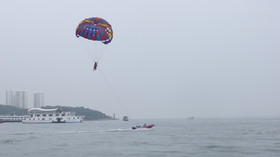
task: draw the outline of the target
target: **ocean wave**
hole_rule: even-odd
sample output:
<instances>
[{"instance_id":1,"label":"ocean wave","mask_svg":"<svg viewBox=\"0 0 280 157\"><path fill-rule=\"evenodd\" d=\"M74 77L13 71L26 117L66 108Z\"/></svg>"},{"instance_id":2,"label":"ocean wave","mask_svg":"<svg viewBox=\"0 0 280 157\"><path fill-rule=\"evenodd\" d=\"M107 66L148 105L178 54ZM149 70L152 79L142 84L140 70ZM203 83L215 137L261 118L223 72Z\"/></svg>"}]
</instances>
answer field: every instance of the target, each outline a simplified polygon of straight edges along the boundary
<instances>
[{"instance_id":1,"label":"ocean wave","mask_svg":"<svg viewBox=\"0 0 280 157\"><path fill-rule=\"evenodd\" d=\"M16 140L12 139L3 139L5 140L0 140L0 143L5 144L10 144L16 142Z\"/></svg>"}]
</instances>

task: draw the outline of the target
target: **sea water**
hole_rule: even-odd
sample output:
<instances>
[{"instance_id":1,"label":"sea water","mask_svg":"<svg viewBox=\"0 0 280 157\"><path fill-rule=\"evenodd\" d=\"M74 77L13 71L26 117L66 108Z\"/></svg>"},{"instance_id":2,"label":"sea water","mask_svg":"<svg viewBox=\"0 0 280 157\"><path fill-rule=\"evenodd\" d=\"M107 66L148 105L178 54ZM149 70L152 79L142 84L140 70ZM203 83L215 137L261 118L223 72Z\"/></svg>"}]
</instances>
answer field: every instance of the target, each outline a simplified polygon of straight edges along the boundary
<instances>
[{"instance_id":1,"label":"sea water","mask_svg":"<svg viewBox=\"0 0 280 157\"><path fill-rule=\"evenodd\" d=\"M104 157L108 156L129 157L145 157L149 156L154 157L280 157L280 118L259 118L207 119L200 118L191 120L185 119L169 119L147 120L133 120L126 122L120 120L102 121L86 121L82 123L74 124L36 124L4 123L0 124L0 157ZM155 128L149 129L133 130L130 128L134 125L146 123L147 122L156 124Z\"/></svg>"}]
</instances>

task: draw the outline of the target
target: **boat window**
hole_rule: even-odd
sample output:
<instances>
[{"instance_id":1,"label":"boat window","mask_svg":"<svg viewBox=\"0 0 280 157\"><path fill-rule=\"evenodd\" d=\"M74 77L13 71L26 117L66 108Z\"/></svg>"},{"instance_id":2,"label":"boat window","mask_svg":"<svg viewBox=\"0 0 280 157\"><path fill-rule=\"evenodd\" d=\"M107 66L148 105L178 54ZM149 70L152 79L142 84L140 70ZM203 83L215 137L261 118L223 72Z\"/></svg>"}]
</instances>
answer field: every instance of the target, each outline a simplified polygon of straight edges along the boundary
<instances>
[{"instance_id":1,"label":"boat window","mask_svg":"<svg viewBox=\"0 0 280 157\"><path fill-rule=\"evenodd\" d=\"M40 118L37 119L40 120Z\"/></svg>"},{"instance_id":2,"label":"boat window","mask_svg":"<svg viewBox=\"0 0 280 157\"><path fill-rule=\"evenodd\" d=\"M62 114L62 116L65 116L65 114Z\"/></svg>"},{"instance_id":3,"label":"boat window","mask_svg":"<svg viewBox=\"0 0 280 157\"><path fill-rule=\"evenodd\" d=\"M40 117L40 115L38 114L35 116Z\"/></svg>"},{"instance_id":4,"label":"boat window","mask_svg":"<svg viewBox=\"0 0 280 157\"><path fill-rule=\"evenodd\" d=\"M30 116L33 117L33 115Z\"/></svg>"},{"instance_id":5,"label":"boat window","mask_svg":"<svg viewBox=\"0 0 280 157\"><path fill-rule=\"evenodd\" d=\"M45 120L45 118L42 118L42 120Z\"/></svg>"},{"instance_id":6,"label":"boat window","mask_svg":"<svg viewBox=\"0 0 280 157\"><path fill-rule=\"evenodd\" d=\"M46 114L43 114L43 117L46 117Z\"/></svg>"},{"instance_id":7,"label":"boat window","mask_svg":"<svg viewBox=\"0 0 280 157\"><path fill-rule=\"evenodd\" d=\"M32 119L35 120L35 118Z\"/></svg>"},{"instance_id":8,"label":"boat window","mask_svg":"<svg viewBox=\"0 0 280 157\"><path fill-rule=\"evenodd\" d=\"M52 120L52 118L49 118L49 120Z\"/></svg>"},{"instance_id":9,"label":"boat window","mask_svg":"<svg viewBox=\"0 0 280 157\"><path fill-rule=\"evenodd\" d=\"M56 116L59 116L59 114L56 114Z\"/></svg>"},{"instance_id":10,"label":"boat window","mask_svg":"<svg viewBox=\"0 0 280 157\"><path fill-rule=\"evenodd\" d=\"M70 116L69 112L67 115L68 116Z\"/></svg>"},{"instance_id":11,"label":"boat window","mask_svg":"<svg viewBox=\"0 0 280 157\"><path fill-rule=\"evenodd\" d=\"M31 120L31 118L28 119Z\"/></svg>"},{"instance_id":12,"label":"boat window","mask_svg":"<svg viewBox=\"0 0 280 157\"><path fill-rule=\"evenodd\" d=\"M79 119L79 117L76 118Z\"/></svg>"},{"instance_id":13,"label":"boat window","mask_svg":"<svg viewBox=\"0 0 280 157\"><path fill-rule=\"evenodd\" d=\"M53 116L53 114L49 114L49 116Z\"/></svg>"}]
</instances>

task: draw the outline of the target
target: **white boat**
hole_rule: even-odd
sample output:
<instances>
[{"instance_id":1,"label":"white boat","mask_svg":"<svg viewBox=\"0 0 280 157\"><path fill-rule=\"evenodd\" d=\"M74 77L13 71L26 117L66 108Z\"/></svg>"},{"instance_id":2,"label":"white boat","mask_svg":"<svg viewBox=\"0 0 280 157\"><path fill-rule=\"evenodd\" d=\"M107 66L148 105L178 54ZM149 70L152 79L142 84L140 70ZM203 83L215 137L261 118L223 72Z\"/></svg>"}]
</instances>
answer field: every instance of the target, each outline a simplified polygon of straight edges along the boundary
<instances>
[{"instance_id":1,"label":"white boat","mask_svg":"<svg viewBox=\"0 0 280 157\"><path fill-rule=\"evenodd\" d=\"M129 121L128 116L124 116L123 119L123 121Z\"/></svg>"},{"instance_id":2,"label":"white boat","mask_svg":"<svg viewBox=\"0 0 280 157\"><path fill-rule=\"evenodd\" d=\"M23 120L22 118L22 123L81 123L83 120L84 116L76 116L74 112L66 112L56 108L57 109L48 109L36 108L32 108L28 110L28 114Z\"/></svg>"}]
</instances>

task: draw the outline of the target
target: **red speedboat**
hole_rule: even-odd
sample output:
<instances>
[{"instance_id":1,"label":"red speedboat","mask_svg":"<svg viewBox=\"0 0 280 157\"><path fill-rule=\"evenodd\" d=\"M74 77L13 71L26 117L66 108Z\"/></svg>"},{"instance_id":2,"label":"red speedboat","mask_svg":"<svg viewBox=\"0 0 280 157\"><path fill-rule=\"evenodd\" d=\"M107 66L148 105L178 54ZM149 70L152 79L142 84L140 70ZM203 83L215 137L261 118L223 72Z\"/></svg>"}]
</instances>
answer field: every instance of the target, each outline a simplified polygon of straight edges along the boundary
<instances>
[{"instance_id":1,"label":"red speedboat","mask_svg":"<svg viewBox=\"0 0 280 157\"><path fill-rule=\"evenodd\" d=\"M155 124L147 125L145 124L141 126L133 126L132 129L143 129L144 128L148 129L153 127L154 125L155 127Z\"/></svg>"}]
</instances>

